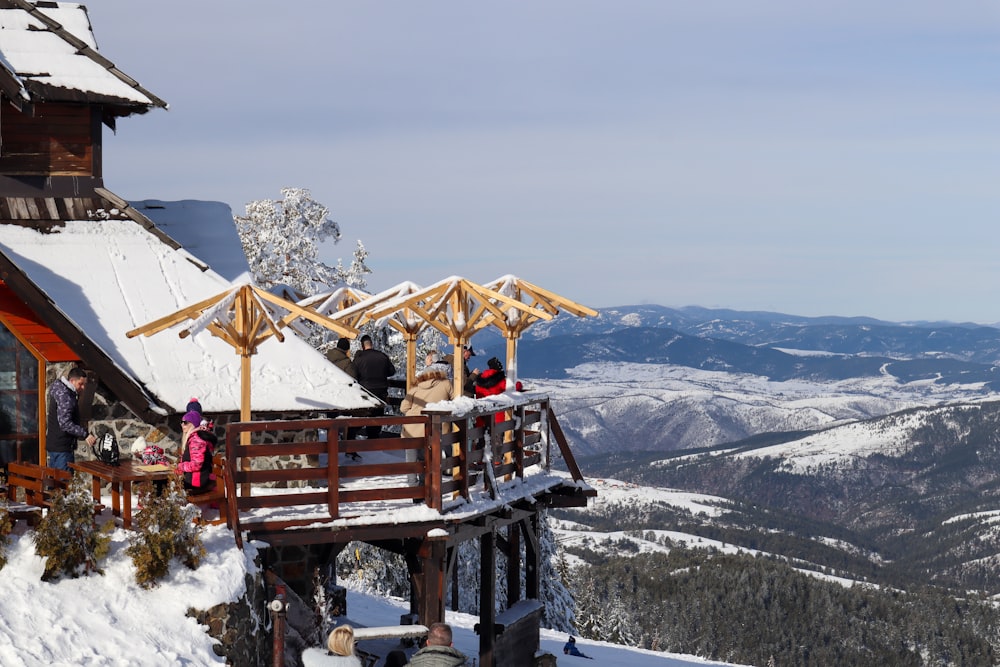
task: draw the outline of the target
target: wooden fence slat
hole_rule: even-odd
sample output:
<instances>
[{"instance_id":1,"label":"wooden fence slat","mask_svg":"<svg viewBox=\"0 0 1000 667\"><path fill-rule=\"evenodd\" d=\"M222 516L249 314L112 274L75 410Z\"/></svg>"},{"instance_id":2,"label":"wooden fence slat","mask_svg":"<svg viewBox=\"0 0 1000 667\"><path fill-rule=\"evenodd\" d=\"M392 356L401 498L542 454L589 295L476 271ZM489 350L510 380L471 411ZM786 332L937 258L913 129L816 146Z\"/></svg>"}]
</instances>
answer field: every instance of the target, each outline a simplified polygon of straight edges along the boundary
<instances>
[{"instance_id":1,"label":"wooden fence slat","mask_svg":"<svg viewBox=\"0 0 1000 667\"><path fill-rule=\"evenodd\" d=\"M523 477L527 468L549 464L539 447L547 427L553 434L575 479L583 479L546 398L510 408L485 410L455 417L447 413L430 413L417 417L344 418L232 423L226 427L227 514L235 531L247 530L254 538L286 544L334 540L333 536L319 534L308 537L302 533L332 530L322 524L341 518L344 504L417 499L440 512L444 498L470 497L470 489L479 484L496 497L498 487L513 476ZM342 438L350 426L424 424L425 436L349 440ZM422 449L422 460L412 462L368 463L342 462L340 455L350 453L403 452ZM303 466L278 468L270 461L278 457L307 457ZM281 518L253 517L252 511L286 509ZM280 493L253 494L265 482L284 487ZM384 485L387 481L411 475L419 476L423 482ZM491 470L482 470L488 432L491 451ZM420 529L408 523L396 529L407 534ZM250 444L240 444L240 433L250 433ZM379 486L365 485L363 480L379 478ZM294 519L296 507L310 516ZM353 481L343 488L344 479Z\"/></svg>"}]
</instances>

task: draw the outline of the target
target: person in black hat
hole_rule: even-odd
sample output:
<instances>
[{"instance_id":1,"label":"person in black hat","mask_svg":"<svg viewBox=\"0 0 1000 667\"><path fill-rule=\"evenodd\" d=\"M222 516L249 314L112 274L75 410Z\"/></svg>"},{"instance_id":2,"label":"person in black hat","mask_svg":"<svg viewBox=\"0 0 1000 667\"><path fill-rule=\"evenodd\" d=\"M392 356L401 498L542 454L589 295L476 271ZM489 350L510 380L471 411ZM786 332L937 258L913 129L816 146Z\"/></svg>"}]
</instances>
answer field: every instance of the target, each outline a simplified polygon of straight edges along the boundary
<instances>
[{"instance_id":1,"label":"person in black hat","mask_svg":"<svg viewBox=\"0 0 1000 667\"><path fill-rule=\"evenodd\" d=\"M480 375L480 369L476 368L470 372L468 362L471 357L476 356L471 344L467 344L463 346L463 395L470 397L475 397L476 378Z\"/></svg>"}]
</instances>

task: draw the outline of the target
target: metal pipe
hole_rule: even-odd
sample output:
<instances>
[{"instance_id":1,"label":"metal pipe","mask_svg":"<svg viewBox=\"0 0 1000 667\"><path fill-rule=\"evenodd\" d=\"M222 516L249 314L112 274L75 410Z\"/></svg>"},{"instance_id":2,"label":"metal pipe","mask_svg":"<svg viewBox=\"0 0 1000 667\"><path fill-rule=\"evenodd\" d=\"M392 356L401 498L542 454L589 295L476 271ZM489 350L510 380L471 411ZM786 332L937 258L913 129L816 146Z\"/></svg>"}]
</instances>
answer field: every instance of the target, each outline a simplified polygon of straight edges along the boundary
<instances>
[{"instance_id":1,"label":"metal pipe","mask_svg":"<svg viewBox=\"0 0 1000 667\"><path fill-rule=\"evenodd\" d=\"M275 586L275 596L269 605L273 621L273 633L272 667L284 667L284 642L286 615L287 610L286 591L285 585L279 584Z\"/></svg>"}]
</instances>

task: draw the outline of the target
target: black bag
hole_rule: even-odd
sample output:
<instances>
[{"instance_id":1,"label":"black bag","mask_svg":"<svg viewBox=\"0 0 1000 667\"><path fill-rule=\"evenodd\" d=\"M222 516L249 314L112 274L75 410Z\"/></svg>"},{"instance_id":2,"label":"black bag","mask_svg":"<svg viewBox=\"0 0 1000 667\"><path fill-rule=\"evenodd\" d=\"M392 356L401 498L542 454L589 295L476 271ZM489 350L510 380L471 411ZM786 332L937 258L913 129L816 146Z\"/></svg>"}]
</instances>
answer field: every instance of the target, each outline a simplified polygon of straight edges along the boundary
<instances>
[{"instance_id":1,"label":"black bag","mask_svg":"<svg viewBox=\"0 0 1000 667\"><path fill-rule=\"evenodd\" d=\"M105 427L102 434L98 434L96 443L93 446L93 452L97 460L112 466L118 466L120 461L120 449L115 436L113 432Z\"/></svg>"}]
</instances>

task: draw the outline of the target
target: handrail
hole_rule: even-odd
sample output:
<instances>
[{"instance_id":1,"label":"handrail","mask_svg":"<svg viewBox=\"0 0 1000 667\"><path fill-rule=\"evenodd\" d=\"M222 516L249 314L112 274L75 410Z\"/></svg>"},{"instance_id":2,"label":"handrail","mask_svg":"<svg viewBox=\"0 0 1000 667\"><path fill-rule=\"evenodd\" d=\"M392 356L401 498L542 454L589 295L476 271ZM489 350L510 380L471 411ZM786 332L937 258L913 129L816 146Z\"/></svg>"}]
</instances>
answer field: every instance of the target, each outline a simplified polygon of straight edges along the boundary
<instances>
[{"instance_id":1,"label":"handrail","mask_svg":"<svg viewBox=\"0 0 1000 667\"><path fill-rule=\"evenodd\" d=\"M240 544L240 511L297 506L324 507L330 519L340 518L342 504L413 499L441 512L445 499L462 497L468 500L479 486L494 499L505 482L523 478L526 470L535 466L548 471L551 458L547 449L550 429L575 480L583 479L547 398L521 399L510 405L493 403L461 415L429 409L420 416L359 417L237 422L226 425L226 477L228 514ZM409 424L424 426L424 436L352 440L344 438L349 429L366 426L395 427ZM287 518L254 523L275 531L304 526L317 520ZM387 462L366 462L363 455L376 452L394 452L404 455ZM307 457L309 465L298 467L277 467L276 458ZM286 487L280 494L254 494L252 489L265 484ZM363 456L361 463L341 463L340 455L356 453ZM362 482L379 477L379 486ZM363 483L344 485L345 479Z\"/></svg>"}]
</instances>

